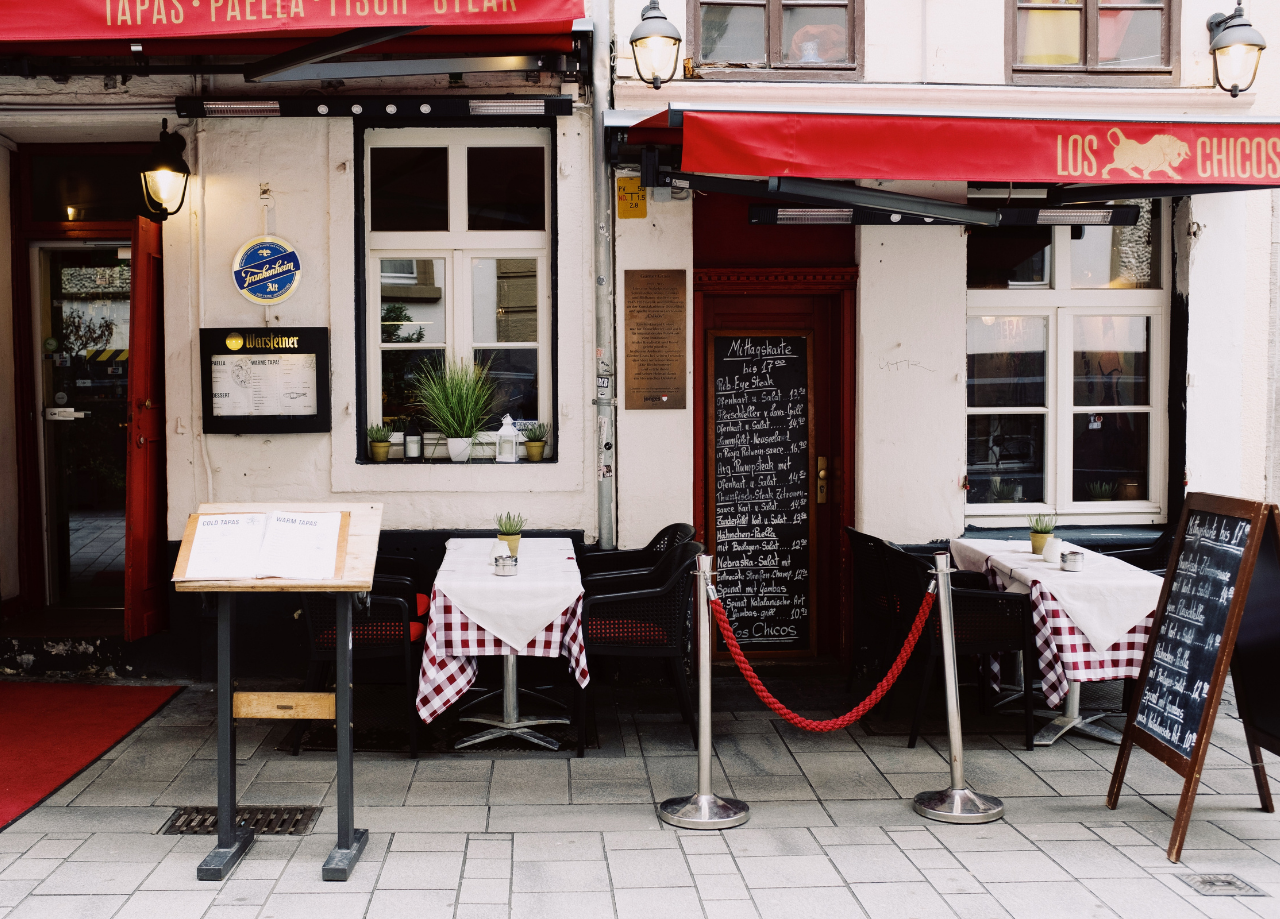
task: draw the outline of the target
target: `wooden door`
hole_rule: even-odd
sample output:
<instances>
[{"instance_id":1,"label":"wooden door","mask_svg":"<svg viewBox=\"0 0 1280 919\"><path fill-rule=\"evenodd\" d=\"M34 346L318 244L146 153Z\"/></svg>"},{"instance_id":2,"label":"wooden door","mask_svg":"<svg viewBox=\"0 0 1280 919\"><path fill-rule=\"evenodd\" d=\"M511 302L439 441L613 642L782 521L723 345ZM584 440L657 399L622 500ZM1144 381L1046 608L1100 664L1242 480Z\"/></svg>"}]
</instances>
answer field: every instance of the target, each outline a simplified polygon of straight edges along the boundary
<instances>
[{"instance_id":1,"label":"wooden door","mask_svg":"<svg viewBox=\"0 0 1280 919\"><path fill-rule=\"evenodd\" d=\"M126 464L125 558L125 639L131 641L160 631L166 624L167 568L165 554L166 519L164 389L163 282L161 259L161 225L138 217L132 234L130 332L129 336L130 370L128 389L128 444Z\"/></svg>"},{"instance_id":2,"label":"wooden door","mask_svg":"<svg viewBox=\"0 0 1280 919\"><path fill-rule=\"evenodd\" d=\"M849 646L847 607L847 550L841 527L852 524L853 400L853 316L856 268L825 270L698 270L695 275L695 523L700 541L715 555L718 532L744 534L717 526L717 485L716 362L726 357L731 342L750 340L756 347L768 339L797 359L771 380L788 384L773 411L798 413L806 409L798 400L787 400L803 377L808 401L803 449L793 435L784 450L798 459L807 448L808 501L801 504L799 490L771 515L752 515L752 534L766 539L785 536L786 546L780 545L780 565L809 565L807 582L794 588L804 606L806 641L774 629L763 629L765 640L742 643L747 655L762 658L809 656L848 658ZM810 517L810 553L806 559L799 550L796 513L803 507ZM789 525L770 532L768 523L786 513ZM759 589L792 589L784 585L760 583ZM732 434L722 424L720 436L727 445ZM756 520L767 528L756 535ZM791 559L781 557L793 549Z\"/></svg>"}]
</instances>

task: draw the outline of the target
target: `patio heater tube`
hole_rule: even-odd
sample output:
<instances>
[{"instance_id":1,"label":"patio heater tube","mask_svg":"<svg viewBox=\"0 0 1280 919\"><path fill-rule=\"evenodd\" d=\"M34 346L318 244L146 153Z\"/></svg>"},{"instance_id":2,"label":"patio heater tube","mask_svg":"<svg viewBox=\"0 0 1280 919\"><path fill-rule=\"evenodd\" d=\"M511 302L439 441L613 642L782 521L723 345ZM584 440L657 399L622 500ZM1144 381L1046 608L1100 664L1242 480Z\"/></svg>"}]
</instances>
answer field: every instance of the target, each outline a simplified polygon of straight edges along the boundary
<instances>
[{"instance_id":1,"label":"patio heater tube","mask_svg":"<svg viewBox=\"0 0 1280 919\"><path fill-rule=\"evenodd\" d=\"M711 786L711 650L712 634L709 600L714 590L710 583L712 556L699 554L694 586L697 618L699 703L698 716L698 792L690 797L676 797L664 801L659 808L659 816L666 823L683 828L715 830L730 828L746 822L750 817L748 805L736 799L719 797L713 794Z\"/></svg>"},{"instance_id":2,"label":"patio heater tube","mask_svg":"<svg viewBox=\"0 0 1280 919\"><path fill-rule=\"evenodd\" d=\"M962 737L955 652L954 623L950 579L949 552L935 552L934 556L941 638L948 725L951 784L948 790L921 792L914 797L914 810L921 815L941 822L972 824L992 822L1003 817L1004 805L998 798L979 794L966 788L964 779Z\"/></svg>"},{"instance_id":3,"label":"patio heater tube","mask_svg":"<svg viewBox=\"0 0 1280 919\"><path fill-rule=\"evenodd\" d=\"M613 483L616 401L616 372L613 297L612 207L613 201L609 166L606 159L605 112L610 106L612 68L610 43L612 34L611 2L596 0L593 11L592 64L592 91L594 202L594 235L596 366L596 418L598 547L602 550L613 550L616 546L613 507Z\"/></svg>"}]
</instances>

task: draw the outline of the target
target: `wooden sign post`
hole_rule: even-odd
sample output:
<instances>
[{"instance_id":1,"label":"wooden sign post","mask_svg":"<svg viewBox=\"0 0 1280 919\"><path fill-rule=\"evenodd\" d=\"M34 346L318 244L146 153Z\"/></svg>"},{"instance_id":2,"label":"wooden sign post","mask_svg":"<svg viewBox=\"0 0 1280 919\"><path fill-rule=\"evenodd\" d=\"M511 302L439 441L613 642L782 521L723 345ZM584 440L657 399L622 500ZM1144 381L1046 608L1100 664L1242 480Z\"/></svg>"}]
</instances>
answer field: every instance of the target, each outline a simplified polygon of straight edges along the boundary
<instances>
[{"instance_id":1,"label":"wooden sign post","mask_svg":"<svg viewBox=\"0 0 1280 919\"><path fill-rule=\"evenodd\" d=\"M1116 809L1133 745L1146 750L1185 779L1167 853L1170 862L1179 860L1224 684L1245 609L1255 565L1266 531L1275 527L1269 507L1263 503L1199 493L1187 495L1139 678L1140 698L1131 706L1107 799L1107 807ZM1260 791L1265 788L1265 774L1258 773ZM1269 806L1269 793L1263 797L1264 808ZM1260 753L1253 760L1260 766Z\"/></svg>"}]
</instances>

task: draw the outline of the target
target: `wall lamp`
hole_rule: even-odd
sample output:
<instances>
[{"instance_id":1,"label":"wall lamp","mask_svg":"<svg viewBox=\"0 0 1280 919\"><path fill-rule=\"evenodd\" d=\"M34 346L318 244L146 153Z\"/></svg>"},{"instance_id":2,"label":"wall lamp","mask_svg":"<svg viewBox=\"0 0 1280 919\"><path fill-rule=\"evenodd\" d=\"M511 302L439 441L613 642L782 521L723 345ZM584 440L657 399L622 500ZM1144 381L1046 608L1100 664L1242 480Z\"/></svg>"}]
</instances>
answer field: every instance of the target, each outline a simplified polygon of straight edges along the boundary
<instances>
[{"instance_id":1,"label":"wall lamp","mask_svg":"<svg viewBox=\"0 0 1280 919\"><path fill-rule=\"evenodd\" d=\"M1206 22L1211 38L1210 50L1213 60L1215 80L1220 88L1228 92L1235 98L1242 92L1248 90L1254 81L1262 52L1266 46L1266 41L1244 16L1242 5L1238 5L1230 16L1215 12Z\"/></svg>"},{"instance_id":2,"label":"wall lamp","mask_svg":"<svg viewBox=\"0 0 1280 919\"><path fill-rule=\"evenodd\" d=\"M163 119L158 142L152 148L144 162L141 177L146 209L155 221L162 222L182 208L191 171L183 156L186 145L185 139L176 132L170 133L167 129L167 119Z\"/></svg>"},{"instance_id":3,"label":"wall lamp","mask_svg":"<svg viewBox=\"0 0 1280 919\"><path fill-rule=\"evenodd\" d=\"M666 17L660 9L658 0L651 0L642 12L641 21L632 32L630 38L636 70L640 78L657 90L663 82L668 82L673 79L679 58L678 52L682 39L681 33Z\"/></svg>"}]
</instances>

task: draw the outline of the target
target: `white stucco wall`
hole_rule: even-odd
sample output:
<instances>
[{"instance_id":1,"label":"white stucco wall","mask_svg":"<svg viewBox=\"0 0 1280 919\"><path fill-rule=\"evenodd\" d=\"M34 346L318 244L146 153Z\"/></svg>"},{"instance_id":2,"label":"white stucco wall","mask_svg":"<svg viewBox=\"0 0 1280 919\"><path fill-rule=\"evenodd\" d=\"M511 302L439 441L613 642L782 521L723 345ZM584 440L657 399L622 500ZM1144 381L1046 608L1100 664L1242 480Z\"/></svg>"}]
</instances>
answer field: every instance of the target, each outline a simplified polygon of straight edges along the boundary
<instances>
[{"instance_id":1,"label":"white stucco wall","mask_svg":"<svg viewBox=\"0 0 1280 919\"><path fill-rule=\"evenodd\" d=\"M646 219L616 220L616 323L618 346L618 412L616 450L618 544L621 549L644 546L661 527L674 522L693 522L693 312L692 308L693 252L692 247L693 195L683 201L648 202ZM686 409L625 410L625 273L628 269L685 269L687 278L686 349Z\"/></svg>"},{"instance_id":2,"label":"white stucco wall","mask_svg":"<svg viewBox=\"0 0 1280 919\"><path fill-rule=\"evenodd\" d=\"M18 500L19 488L16 449L16 417L13 351L12 250L12 229L8 220L0 220L0 356L0 419L0 599L7 599L16 595L19 589L18 544ZM10 149L0 145L0 213L10 213Z\"/></svg>"},{"instance_id":3,"label":"white stucco wall","mask_svg":"<svg viewBox=\"0 0 1280 919\"><path fill-rule=\"evenodd\" d=\"M940 0L865 0L864 79L870 82L909 83L923 82L988 84L1004 82L1004 0L969 0L963 3Z\"/></svg>"}]
</instances>

